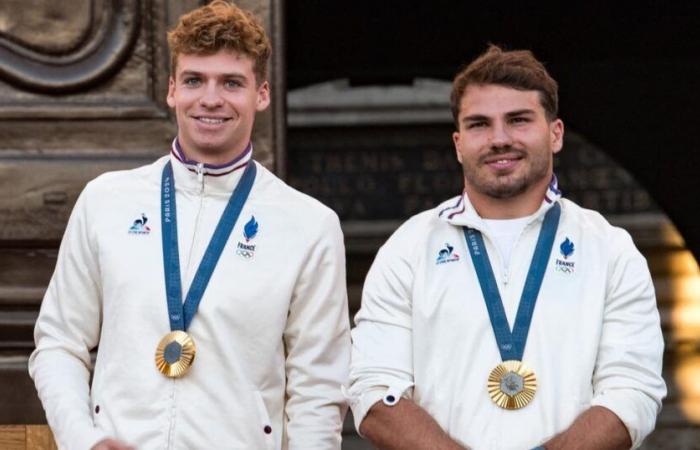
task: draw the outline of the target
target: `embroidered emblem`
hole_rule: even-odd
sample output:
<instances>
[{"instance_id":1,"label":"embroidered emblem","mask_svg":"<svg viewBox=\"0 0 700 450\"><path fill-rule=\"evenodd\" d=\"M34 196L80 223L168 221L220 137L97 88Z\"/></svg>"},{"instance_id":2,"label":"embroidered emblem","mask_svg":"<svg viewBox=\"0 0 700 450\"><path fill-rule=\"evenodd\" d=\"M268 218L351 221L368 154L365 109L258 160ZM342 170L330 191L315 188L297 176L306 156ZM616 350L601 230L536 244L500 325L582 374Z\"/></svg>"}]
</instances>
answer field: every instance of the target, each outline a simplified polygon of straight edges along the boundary
<instances>
[{"instance_id":1,"label":"embroidered emblem","mask_svg":"<svg viewBox=\"0 0 700 450\"><path fill-rule=\"evenodd\" d=\"M568 237L560 244L560 249L562 256L566 259L574 253L575 246L574 246L573 242L570 241Z\"/></svg>"},{"instance_id":2,"label":"embroidered emblem","mask_svg":"<svg viewBox=\"0 0 700 450\"><path fill-rule=\"evenodd\" d=\"M258 231L258 224L253 216L251 216L251 219L245 224L244 229L244 237L247 243L248 242L253 239L256 235Z\"/></svg>"},{"instance_id":3,"label":"embroidered emblem","mask_svg":"<svg viewBox=\"0 0 700 450\"><path fill-rule=\"evenodd\" d=\"M250 244L250 242L257 234L259 226L253 215L251 218L244 226L243 235L245 242L239 241L236 248L236 254L246 259L252 259L255 254L256 244Z\"/></svg>"},{"instance_id":4,"label":"embroidered emblem","mask_svg":"<svg viewBox=\"0 0 700 450\"><path fill-rule=\"evenodd\" d=\"M128 231L129 234L149 234L151 230L146 224L148 220L147 216L143 212L140 219L136 219L131 226Z\"/></svg>"},{"instance_id":5,"label":"embroidered emblem","mask_svg":"<svg viewBox=\"0 0 700 450\"><path fill-rule=\"evenodd\" d=\"M555 270L560 272L569 274L574 272L575 268L575 262L567 260L573 255L575 248L574 244L567 236L564 241L560 245L559 249L562 256L564 260L557 258L555 262Z\"/></svg>"},{"instance_id":6,"label":"embroidered emblem","mask_svg":"<svg viewBox=\"0 0 700 450\"><path fill-rule=\"evenodd\" d=\"M446 243L444 248L439 251L436 261L436 265L450 262L459 261L459 255L453 252L454 248L450 244Z\"/></svg>"}]
</instances>

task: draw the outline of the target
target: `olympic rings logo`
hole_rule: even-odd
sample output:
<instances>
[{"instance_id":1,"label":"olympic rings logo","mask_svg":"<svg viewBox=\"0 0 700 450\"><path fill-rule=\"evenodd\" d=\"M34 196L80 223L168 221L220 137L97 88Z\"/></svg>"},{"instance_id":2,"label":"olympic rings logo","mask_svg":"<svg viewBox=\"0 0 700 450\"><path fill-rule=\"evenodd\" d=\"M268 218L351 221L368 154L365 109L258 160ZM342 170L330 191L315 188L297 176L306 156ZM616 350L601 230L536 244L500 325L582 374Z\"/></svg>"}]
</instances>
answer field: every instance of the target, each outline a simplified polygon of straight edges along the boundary
<instances>
[{"instance_id":1,"label":"olympic rings logo","mask_svg":"<svg viewBox=\"0 0 700 450\"><path fill-rule=\"evenodd\" d=\"M253 257L254 256L254 252L246 250L237 249L236 253L241 256L247 259L249 259Z\"/></svg>"}]
</instances>

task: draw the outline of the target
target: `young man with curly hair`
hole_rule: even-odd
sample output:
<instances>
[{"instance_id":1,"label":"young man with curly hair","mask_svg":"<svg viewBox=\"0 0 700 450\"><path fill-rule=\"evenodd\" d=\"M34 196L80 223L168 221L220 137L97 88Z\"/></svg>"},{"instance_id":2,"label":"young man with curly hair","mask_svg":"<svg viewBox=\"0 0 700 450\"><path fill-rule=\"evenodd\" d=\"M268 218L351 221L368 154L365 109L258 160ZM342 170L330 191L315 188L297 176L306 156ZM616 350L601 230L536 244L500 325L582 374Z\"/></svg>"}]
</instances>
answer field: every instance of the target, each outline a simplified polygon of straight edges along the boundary
<instances>
[{"instance_id":1,"label":"young man with curly hair","mask_svg":"<svg viewBox=\"0 0 700 450\"><path fill-rule=\"evenodd\" d=\"M146 167L104 174L88 184L73 210L59 253L56 270L48 288L35 329L36 348L28 365L59 446L70 449L121 450L130 448L207 449L338 449L345 404L339 388L348 378L349 340L343 240L337 216L317 201L290 188L252 159L251 135L256 113L266 109L271 99L266 67L272 47L261 25L250 14L227 2L219 0L183 16L168 37L172 58L167 102L174 111L179 129L169 155ZM94 373L90 383L91 351L99 344Z\"/></svg>"},{"instance_id":2,"label":"young man with curly hair","mask_svg":"<svg viewBox=\"0 0 700 450\"><path fill-rule=\"evenodd\" d=\"M663 343L652 282L646 262L624 230L612 226L599 214L563 198L553 172L553 155L563 148L564 123L557 117L557 84L529 51L503 51L494 45L455 77L451 101L456 128L453 138L457 158L463 169L465 192L435 208L415 216L400 227L379 252L368 275L354 331L349 397L359 431L379 449L440 449L519 450L537 448L552 450L610 450L637 447L652 430L666 390L661 374Z\"/></svg>"}]
</instances>

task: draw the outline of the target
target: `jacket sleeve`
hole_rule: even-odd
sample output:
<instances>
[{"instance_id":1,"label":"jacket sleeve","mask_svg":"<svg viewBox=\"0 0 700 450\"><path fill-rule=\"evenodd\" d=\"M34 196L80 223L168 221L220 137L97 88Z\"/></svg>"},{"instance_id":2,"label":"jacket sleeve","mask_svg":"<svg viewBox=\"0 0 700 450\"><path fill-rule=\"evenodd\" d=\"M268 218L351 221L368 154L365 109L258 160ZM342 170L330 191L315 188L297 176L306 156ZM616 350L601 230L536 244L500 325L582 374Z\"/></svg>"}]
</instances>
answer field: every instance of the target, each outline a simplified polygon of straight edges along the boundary
<instances>
[{"instance_id":1,"label":"jacket sleeve","mask_svg":"<svg viewBox=\"0 0 700 450\"><path fill-rule=\"evenodd\" d=\"M90 389L89 384L91 364L90 350L96 347L99 338L101 318L99 271L94 245L89 235L87 197L86 190L81 194L71 215L59 250L56 268L43 300L34 333L36 347L29 360L29 372L34 381L49 424L61 448L80 450L90 449L96 442L108 436L94 426L90 404Z\"/></svg>"},{"instance_id":2,"label":"jacket sleeve","mask_svg":"<svg viewBox=\"0 0 700 450\"><path fill-rule=\"evenodd\" d=\"M362 298L362 306L355 318L356 327L352 331L353 344L350 377L350 387L347 393L358 433L360 425L370 408L379 401L383 401L386 405L392 406L402 397L411 398L413 383L411 287L413 283L413 269L408 256L416 244L398 237L398 231L379 251L365 281Z\"/></svg>"},{"instance_id":3,"label":"jacket sleeve","mask_svg":"<svg viewBox=\"0 0 700 450\"><path fill-rule=\"evenodd\" d=\"M663 340L653 284L645 259L634 246L629 234L617 229L609 248L615 249L608 270L608 286L601 340L593 378L594 397L591 404L606 407L617 415L628 429L634 448L639 447L644 439L654 428L657 414L660 410L662 400L666 394L666 386L661 375L663 351Z\"/></svg>"},{"instance_id":4,"label":"jacket sleeve","mask_svg":"<svg viewBox=\"0 0 700 450\"><path fill-rule=\"evenodd\" d=\"M320 220L321 228L316 235L314 243L300 272L291 302L284 338L286 348L287 400L285 410L287 421L286 432L289 449L340 449L342 424L347 408L340 388L347 383L350 354L349 320L345 271L345 256L343 238L338 217L333 213Z\"/></svg>"}]
</instances>

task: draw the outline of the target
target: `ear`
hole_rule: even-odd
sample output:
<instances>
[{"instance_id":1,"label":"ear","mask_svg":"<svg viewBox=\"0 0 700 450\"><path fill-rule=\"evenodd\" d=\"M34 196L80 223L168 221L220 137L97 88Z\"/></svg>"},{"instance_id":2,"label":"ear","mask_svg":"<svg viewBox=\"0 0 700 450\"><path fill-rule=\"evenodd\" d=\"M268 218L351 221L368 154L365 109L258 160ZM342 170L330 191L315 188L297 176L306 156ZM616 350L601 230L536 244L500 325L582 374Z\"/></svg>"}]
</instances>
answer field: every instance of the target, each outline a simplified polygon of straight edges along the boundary
<instances>
[{"instance_id":1,"label":"ear","mask_svg":"<svg viewBox=\"0 0 700 450\"><path fill-rule=\"evenodd\" d=\"M452 136L457 158L460 164L462 164L462 155L460 151L460 142L461 136L459 132L455 131Z\"/></svg>"},{"instance_id":2,"label":"ear","mask_svg":"<svg viewBox=\"0 0 700 450\"><path fill-rule=\"evenodd\" d=\"M269 106L270 102L270 87L268 81L264 81L257 90L256 112L257 111L259 112L265 110Z\"/></svg>"},{"instance_id":3,"label":"ear","mask_svg":"<svg viewBox=\"0 0 700 450\"><path fill-rule=\"evenodd\" d=\"M175 90L175 81L172 76L170 78L169 76L168 92L166 98L167 104L168 104L170 108L175 108L175 100L174 96Z\"/></svg>"},{"instance_id":4,"label":"ear","mask_svg":"<svg viewBox=\"0 0 700 450\"><path fill-rule=\"evenodd\" d=\"M558 153L562 149L563 145L564 129L564 125L561 119L556 119L550 123L550 148L552 149L552 153Z\"/></svg>"}]
</instances>

